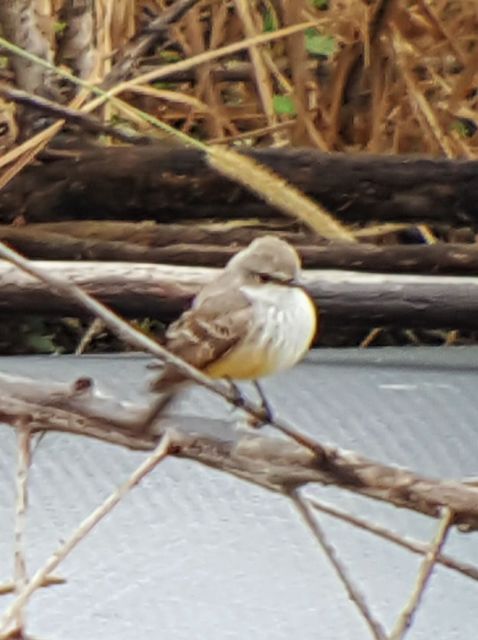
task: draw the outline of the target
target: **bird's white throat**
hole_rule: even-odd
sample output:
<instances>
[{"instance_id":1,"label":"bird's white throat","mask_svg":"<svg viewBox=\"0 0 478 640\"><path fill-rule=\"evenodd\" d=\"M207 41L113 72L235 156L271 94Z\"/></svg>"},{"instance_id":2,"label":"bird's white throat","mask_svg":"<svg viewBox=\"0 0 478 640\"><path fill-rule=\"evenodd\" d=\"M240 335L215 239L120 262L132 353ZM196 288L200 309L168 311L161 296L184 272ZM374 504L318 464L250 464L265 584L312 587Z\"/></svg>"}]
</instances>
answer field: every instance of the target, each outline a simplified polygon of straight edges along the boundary
<instances>
[{"instance_id":1,"label":"bird's white throat","mask_svg":"<svg viewBox=\"0 0 478 640\"><path fill-rule=\"evenodd\" d=\"M245 285L241 287L241 291L248 299L256 310L256 317L261 320L252 332L251 339L267 351L270 359L271 372L287 369L297 363L307 351L314 336L316 328L316 312L313 304L308 295L300 288L267 283L262 285L254 286Z\"/></svg>"}]
</instances>

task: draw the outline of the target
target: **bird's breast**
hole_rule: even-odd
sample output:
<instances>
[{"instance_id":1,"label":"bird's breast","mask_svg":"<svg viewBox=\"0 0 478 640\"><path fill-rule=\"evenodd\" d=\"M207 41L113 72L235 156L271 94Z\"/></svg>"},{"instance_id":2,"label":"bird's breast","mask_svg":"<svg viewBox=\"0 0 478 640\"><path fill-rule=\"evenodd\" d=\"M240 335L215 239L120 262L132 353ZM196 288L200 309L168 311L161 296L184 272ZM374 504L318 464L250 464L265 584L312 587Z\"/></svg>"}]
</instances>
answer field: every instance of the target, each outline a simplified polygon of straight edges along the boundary
<instances>
[{"instance_id":1,"label":"bird's breast","mask_svg":"<svg viewBox=\"0 0 478 640\"><path fill-rule=\"evenodd\" d=\"M210 372L216 377L226 376L238 379L253 379L267 376L292 367L305 355L315 335L317 323L317 313L313 302L305 292L298 288L272 285L260 288L244 286L240 288L242 293L247 296L253 307L255 321L251 322L249 331L242 342L214 366L214 370Z\"/></svg>"},{"instance_id":2,"label":"bird's breast","mask_svg":"<svg viewBox=\"0 0 478 640\"><path fill-rule=\"evenodd\" d=\"M302 290L298 288L286 288L278 286L278 301L265 300L267 301L256 300L257 315L264 318L260 332L259 338L268 354L269 361L272 372L283 370L293 366L305 355L315 335L317 323L317 316L315 307L309 296Z\"/></svg>"}]
</instances>

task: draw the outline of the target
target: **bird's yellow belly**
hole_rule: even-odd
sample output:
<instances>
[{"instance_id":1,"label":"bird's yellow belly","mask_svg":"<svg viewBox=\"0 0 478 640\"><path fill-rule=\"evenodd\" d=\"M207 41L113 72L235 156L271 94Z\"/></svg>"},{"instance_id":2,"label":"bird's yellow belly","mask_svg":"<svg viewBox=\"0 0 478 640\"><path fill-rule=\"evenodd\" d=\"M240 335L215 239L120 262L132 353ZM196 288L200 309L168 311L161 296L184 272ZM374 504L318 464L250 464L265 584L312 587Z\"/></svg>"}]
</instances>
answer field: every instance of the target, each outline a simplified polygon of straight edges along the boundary
<instances>
[{"instance_id":1,"label":"bird's yellow belly","mask_svg":"<svg viewBox=\"0 0 478 640\"><path fill-rule=\"evenodd\" d=\"M209 367L205 372L213 378L220 378L227 377L233 379L251 380L263 377L275 372L277 368L270 353L262 349L256 348L252 345L242 345L234 349Z\"/></svg>"},{"instance_id":2,"label":"bird's yellow belly","mask_svg":"<svg viewBox=\"0 0 478 640\"><path fill-rule=\"evenodd\" d=\"M277 373L293 366L305 355L315 335L317 326L317 313L314 305L309 296L298 288L288 293L287 305L276 305L261 301L256 301L256 312L261 321L256 328L251 330L246 338L234 347L224 356L209 367L206 371L213 378L226 377L239 380L256 379Z\"/></svg>"}]
</instances>

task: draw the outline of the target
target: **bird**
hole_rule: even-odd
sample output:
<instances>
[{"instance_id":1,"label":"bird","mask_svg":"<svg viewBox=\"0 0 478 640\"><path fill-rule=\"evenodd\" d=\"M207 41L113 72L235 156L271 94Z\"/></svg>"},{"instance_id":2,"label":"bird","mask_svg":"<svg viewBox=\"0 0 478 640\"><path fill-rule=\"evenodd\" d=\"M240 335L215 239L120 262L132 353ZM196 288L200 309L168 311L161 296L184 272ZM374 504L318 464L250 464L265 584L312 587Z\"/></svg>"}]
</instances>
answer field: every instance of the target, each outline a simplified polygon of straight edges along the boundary
<instances>
[{"instance_id":1,"label":"bird","mask_svg":"<svg viewBox=\"0 0 478 640\"><path fill-rule=\"evenodd\" d=\"M212 378L255 381L290 368L300 361L310 347L318 327L318 312L312 300L301 284L301 263L297 250L286 241L275 236L267 235L255 239L246 247L232 257L218 276L203 287L193 301L191 307L168 327L162 346ZM152 364L152 369L159 366L163 369L151 384L151 391L167 392L188 380L174 365L168 363Z\"/></svg>"}]
</instances>

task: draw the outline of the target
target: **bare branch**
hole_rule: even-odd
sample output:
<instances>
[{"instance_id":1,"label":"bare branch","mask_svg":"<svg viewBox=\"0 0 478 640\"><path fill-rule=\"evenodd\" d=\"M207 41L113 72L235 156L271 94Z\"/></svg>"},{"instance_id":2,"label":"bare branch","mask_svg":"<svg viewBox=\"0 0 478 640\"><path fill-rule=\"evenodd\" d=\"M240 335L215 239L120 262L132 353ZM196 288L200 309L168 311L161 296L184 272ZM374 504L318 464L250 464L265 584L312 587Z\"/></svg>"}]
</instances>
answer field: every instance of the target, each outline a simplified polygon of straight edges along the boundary
<instances>
[{"instance_id":1,"label":"bare branch","mask_svg":"<svg viewBox=\"0 0 478 640\"><path fill-rule=\"evenodd\" d=\"M414 553L425 555L429 550L429 544L403 537L387 528L354 515L318 500L312 497L307 498L312 507L331 516L346 522L354 526L370 532L379 537L388 541L396 544ZM437 563L468 577L474 580L478 580L478 568L469 564L458 560L446 554L440 553L437 558Z\"/></svg>"},{"instance_id":2,"label":"bare branch","mask_svg":"<svg viewBox=\"0 0 478 640\"><path fill-rule=\"evenodd\" d=\"M355 605L359 611L372 632L373 637L377 640L387 640L386 634L383 626L374 617L363 595L353 583L345 568L339 559L335 549L328 541L321 527L311 512L308 501L303 499L298 492L294 491L289 495L292 501L305 523L311 531L332 565L337 575L343 584L350 599Z\"/></svg>"},{"instance_id":3,"label":"bare branch","mask_svg":"<svg viewBox=\"0 0 478 640\"><path fill-rule=\"evenodd\" d=\"M148 432L139 431L152 408L121 402L96 391L92 383L83 396L70 393L76 384L60 386L57 382L52 387L58 391L56 397L46 383L39 383L36 390L34 380L22 389L21 378L13 377L14 383L4 385L8 375L0 377L0 421L13 425L19 416L28 416L31 432L58 431L91 437L137 450L150 450L157 445L158 438L166 428L174 431L174 455L194 460L208 466L236 476L274 491L282 493L309 483L332 484L353 492L437 518L441 515L442 507L448 507L455 512L455 521L463 530L472 531L478 529L478 489L460 481L430 478L410 471L370 460L354 452L344 451L312 441L315 451L296 442L261 436L253 431L237 431L237 422L180 416L164 417L152 424ZM64 388L71 390L64 393L58 392ZM258 412L258 418L264 417Z\"/></svg>"},{"instance_id":4,"label":"bare branch","mask_svg":"<svg viewBox=\"0 0 478 640\"><path fill-rule=\"evenodd\" d=\"M454 519L454 515L451 509L445 508L436 536L432 542L420 568L415 585L408 601L402 611L390 636L390 640L400 640L404 637L412 622L414 615L418 608L440 552L444 545Z\"/></svg>"},{"instance_id":5,"label":"bare branch","mask_svg":"<svg viewBox=\"0 0 478 640\"><path fill-rule=\"evenodd\" d=\"M176 223L181 220L205 220L258 219L265 222L275 219L286 223L289 218L279 217L278 209L260 200L253 192L224 177L210 166L202 149L162 147L149 145L142 147L126 147L111 146L90 151L53 163L29 168L15 179L0 195L0 219L4 222L24 211L27 221L38 221L97 218L136 221L150 220ZM452 161L442 158L419 158L415 156L323 153L308 149L280 148L245 150L244 155L267 167L332 212L345 224L362 223L428 223L438 225L474 225L477 219L476 196L478 181L476 161ZM177 64L156 66L157 71L172 72ZM184 190L184 184L195 184L195 189ZM190 57L178 64L188 64L196 58ZM247 46L247 38L236 45ZM277 31L263 35L278 35Z\"/></svg>"},{"instance_id":6,"label":"bare branch","mask_svg":"<svg viewBox=\"0 0 478 640\"><path fill-rule=\"evenodd\" d=\"M34 575L8 608L0 619L0 638L8 637L7 627L22 609L33 593L69 554L84 537L93 529L95 525L109 513L132 488L160 462L168 455L170 444L169 436L166 432L155 450L145 461L141 463L128 479L109 496L97 509L87 516L73 533L52 555L47 561Z\"/></svg>"},{"instance_id":7,"label":"bare branch","mask_svg":"<svg viewBox=\"0 0 478 640\"><path fill-rule=\"evenodd\" d=\"M29 0L13 0L0 3L0 20L5 37L27 51L33 53L50 62L54 57L51 34L40 27L34 4ZM47 95L53 91L53 75L51 71L15 55L12 59L12 65L14 69L18 86L32 93Z\"/></svg>"},{"instance_id":8,"label":"bare branch","mask_svg":"<svg viewBox=\"0 0 478 640\"><path fill-rule=\"evenodd\" d=\"M27 581L27 573L25 555L25 541L26 517L28 501L28 475L31 459L31 436L30 427L26 418L23 417L18 419L16 426L17 434L17 461L16 484L16 503L15 518L14 541L14 571L15 593L18 595L26 585ZM24 631L25 621L24 612L20 609L16 618L16 627Z\"/></svg>"}]
</instances>

